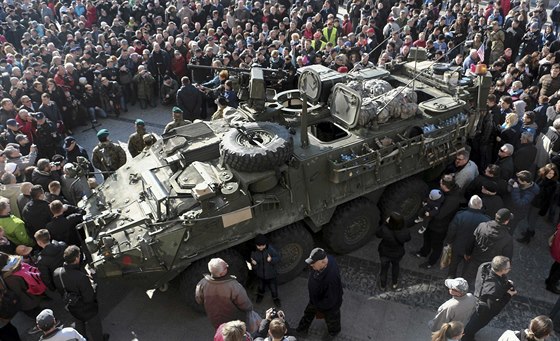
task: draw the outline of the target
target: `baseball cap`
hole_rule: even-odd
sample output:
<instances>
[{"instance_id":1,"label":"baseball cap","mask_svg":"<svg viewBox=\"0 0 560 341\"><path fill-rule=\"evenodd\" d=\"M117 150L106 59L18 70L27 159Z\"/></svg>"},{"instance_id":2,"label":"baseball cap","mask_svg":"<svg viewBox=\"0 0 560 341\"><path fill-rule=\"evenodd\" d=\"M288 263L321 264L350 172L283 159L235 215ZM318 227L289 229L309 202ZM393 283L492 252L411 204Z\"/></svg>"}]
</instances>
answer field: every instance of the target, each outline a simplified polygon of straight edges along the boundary
<instances>
[{"instance_id":1,"label":"baseball cap","mask_svg":"<svg viewBox=\"0 0 560 341\"><path fill-rule=\"evenodd\" d=\"M445 285L447 288L462 292L463 293L467 293L469 288L468 283L464 278L458 277L459 278L450 279L446 279L445 281Z\"/></svg>"},{"instance_id":2,"label":"baseball cap","mask_svg":"<svg viewBox=\"0 0 560 341\"><path fill-rule=\"evenodd\" d=\"M18 125L16 120L14 119L9 119L6 121L6 125L9 126L16 126Z\"/></svg>"},{"instance_id":3,"label":"baseball cap","mask_svg":"<svg viewBox=\"0 0 560 341\"><path fill-rule=\"evenodd\" d=\"M76 141L74 137L72 136L67 136L64 140L64 148L66 148L70 147L70 146L72 142Z\"/></svg>"},{"instance_id":4,"label":"baseball cap","mask_svg":"<svg viewBox=\"0 0 560 341\"><path fill-rule=\"evenodd\" d=\"M53 311L50 309L44 309L36 318L36 323L39 328L43 331L48 330L54 326L56 322Z\"/></svg>"},{"instance_id":5,"label":"baseball cap","mask_svg":"<svg viewBox=\"0 0 560 341\"><path fill-rule=\"evenodd\" d=\"M314 248L311 252L309 256L305 261L308 265L311 265L320 260L326 259L327 255L323 248Z\"/></svg>"}]
</instances>

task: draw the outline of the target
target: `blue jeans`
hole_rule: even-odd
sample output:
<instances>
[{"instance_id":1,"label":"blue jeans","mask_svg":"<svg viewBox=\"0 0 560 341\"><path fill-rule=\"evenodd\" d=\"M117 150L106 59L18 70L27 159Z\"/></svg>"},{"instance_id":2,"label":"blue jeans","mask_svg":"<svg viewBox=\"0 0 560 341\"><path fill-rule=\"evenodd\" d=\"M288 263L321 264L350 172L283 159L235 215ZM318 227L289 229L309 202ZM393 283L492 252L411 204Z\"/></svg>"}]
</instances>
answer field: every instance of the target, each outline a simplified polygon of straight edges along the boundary
<instances>
[{"instance_id":1,"label":"blue jeans","mask_svg":"<svg viewBox=\"0 0 560 341\"><path fill-rule=\"evenodd\" d=\"M108 114L101 108L88 107L88 111L91 121L96 120L96 116L102 117L103 118L107 118L108 116Z\"/></svg>"}]
</instances>

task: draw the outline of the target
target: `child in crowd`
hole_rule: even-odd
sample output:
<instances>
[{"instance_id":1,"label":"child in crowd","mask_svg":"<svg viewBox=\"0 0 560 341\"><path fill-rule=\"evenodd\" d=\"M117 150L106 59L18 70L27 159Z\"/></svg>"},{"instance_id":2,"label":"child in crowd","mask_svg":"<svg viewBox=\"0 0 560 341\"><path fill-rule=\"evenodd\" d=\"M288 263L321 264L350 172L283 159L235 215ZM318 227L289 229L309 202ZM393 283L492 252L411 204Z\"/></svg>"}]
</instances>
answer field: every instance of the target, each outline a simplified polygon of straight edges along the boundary
<instances>
[{"instance_id":1,"label":"child in crowd","mask_svg":"<svg viewBox=\"0 0 560 341\"><path fill-rule=\"evenodd\" d=\"M251 253L251 262L254 267L254 269L259 280L258 292L257 294L256 303L260 303L262 301L266 287L268 287L271 293L274 303L277 307L280 307L280 301L278 297L278 288L276 266L280 259L280 255L272 246L268 244L267 237L261 234L258 234L255 239L256 250Z\"/></svg>"},{"instance_id":2,"label":"child in crowd","mask_svg":"<svg viewBox=\"0 0 560 341\"><path fill-rule=\"evenodd\" d=\"M422 234L426 231L426 228L432 218L436 216L439 212L439 210L444 200L444 196L440 189L434 189L430 191L429 196L423 202L423 206L418 212L418 216L414 222L417 223L423 223L417 233Z\"/></svg>"}]
</instances>

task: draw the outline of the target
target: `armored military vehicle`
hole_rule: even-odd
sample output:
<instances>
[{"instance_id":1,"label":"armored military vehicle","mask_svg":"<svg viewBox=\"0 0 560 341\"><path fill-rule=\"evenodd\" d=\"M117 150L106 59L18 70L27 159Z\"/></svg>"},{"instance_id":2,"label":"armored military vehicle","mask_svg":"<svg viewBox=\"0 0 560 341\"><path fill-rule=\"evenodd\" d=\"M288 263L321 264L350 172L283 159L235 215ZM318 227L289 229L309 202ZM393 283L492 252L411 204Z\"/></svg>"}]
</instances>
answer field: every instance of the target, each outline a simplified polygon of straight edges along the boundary
<instances>
[{"instance_id":1,"label":"armored military vehicle","mask_svg":"<svg viewBox=\"0 0 560 341\"><path fill-rule=\"evenodd\" d=\"M458 150L464 147L485 105L490 83L490 76L474 76L451 83L433 72L432 63L426 61L395 64L389 69L366 69L347 74L339 74L327 68L311 67L300 73L298 90L276 94L275 101L266 101L265 80L259 68L252 68L247 102L238 109L235 117L208 122L197 122L175 129L110 176L83 205L88 212L82 225L93 266L100 277L123 277L140 280L153 288L162 287L178 277L181 292L189 304L194 306L194 287L206 271L209 258L218 256L227 259L232 273L242 280L247 277L247 265L242 253L257 233L267 234L282 256L278 269L280 282L289 281L300 274L305 265L304 260L314 245L313 235L320 235L331 250L340 254L356 250L371 239L384 213L397 209L408 219L412 219L427 189L421 178L451 159Z\"/></svg>"}]
</instances>

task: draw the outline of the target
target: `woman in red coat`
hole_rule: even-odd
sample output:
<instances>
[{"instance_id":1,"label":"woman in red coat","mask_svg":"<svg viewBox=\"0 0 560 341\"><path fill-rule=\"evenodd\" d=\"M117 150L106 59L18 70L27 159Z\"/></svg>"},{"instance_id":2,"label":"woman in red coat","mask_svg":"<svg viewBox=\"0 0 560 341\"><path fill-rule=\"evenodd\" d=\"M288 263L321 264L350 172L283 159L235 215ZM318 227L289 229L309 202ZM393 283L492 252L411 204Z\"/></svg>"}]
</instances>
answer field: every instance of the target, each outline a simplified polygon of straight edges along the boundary
<instances>
[{"instance_id":1,"label":"woman in red coat","mask_svg":"<svg viewBox=\"0 0 560 341\"><path fill-rule=\"evenodd\" d=\"M187 72L187 64L185 58L180 52L179 50L175 50L174 52L174 56L171 60L171 70L174 77L177 81L180 81L183 76L186 76Z\"/></svg>"}]
</instances>

